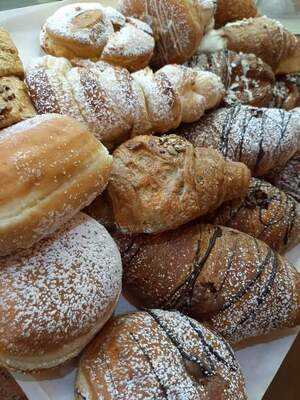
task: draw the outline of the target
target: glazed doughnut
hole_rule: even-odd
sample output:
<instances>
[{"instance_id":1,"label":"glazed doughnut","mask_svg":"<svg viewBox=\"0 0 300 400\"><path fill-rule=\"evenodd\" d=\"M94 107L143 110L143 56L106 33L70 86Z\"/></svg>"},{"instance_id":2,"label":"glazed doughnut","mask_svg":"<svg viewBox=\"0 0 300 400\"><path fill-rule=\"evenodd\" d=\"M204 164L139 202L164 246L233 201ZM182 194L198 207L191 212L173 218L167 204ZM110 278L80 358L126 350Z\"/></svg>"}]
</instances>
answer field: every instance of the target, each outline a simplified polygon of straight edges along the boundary
<instances>
[{"instance_id":1,"label":"glazed doughnut","mask_svg":"<svg viewBox=\"0 0 300 400\"><path fill-rule=\"evenodd\" d=\"M47 369L58 365L74 357L79 353L111 316L117 302L121 289L122 266L119 252L114 242L103 226L85 214L80 213L51 237L36 244L31 248L5 258L0 258L0 366L25 371Z\"/></svg>"},{"instance_id":2,"label":"glazed doughnut","mask_svg":"<svg viewBox=\"0 0 300 400\"><path fill-rule=\"evenodd\" d=\"M0 152L1 156L0 165L1 184L0 191L0 256L8 255L19 249L28 248L41 239L55 231L65 222L70 219L80 210L92 202L98 194L102 192L107 184L112 164L112 158L106 149L88 130L86 126L69 117L56 114L47 114L37 116L12 126L0 132Z\"/></svg>"},{"instance_id":3,"label":"glazed doughnut","mask_svg":"<svg viewBox=\"0 0 300 400\"><path fill-rule=\"evenodd\" d=\"M177 312L170 312L159 310L151 310L130 314L112 319L85 351L80 363L75 392L75 400L89 399L126 400L149 399L161 400L166 399L198 400L202 399L211 400L246 400L246 396L243 377L233 351L227 343L209 329L193 320Z\"/></svg>"}]
</instances>

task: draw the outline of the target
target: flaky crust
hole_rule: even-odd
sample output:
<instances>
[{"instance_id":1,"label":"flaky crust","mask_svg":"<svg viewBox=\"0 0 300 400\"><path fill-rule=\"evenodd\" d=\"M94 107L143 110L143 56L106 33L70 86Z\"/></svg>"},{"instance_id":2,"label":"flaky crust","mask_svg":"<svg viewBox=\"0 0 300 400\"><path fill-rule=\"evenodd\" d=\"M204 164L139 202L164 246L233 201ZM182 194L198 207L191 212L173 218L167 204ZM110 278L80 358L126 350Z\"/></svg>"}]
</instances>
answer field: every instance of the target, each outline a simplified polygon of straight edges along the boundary
<instances>
[{"instance_id":1,"label":"flaky crust","mask_svg":"<svg viewBox=\"0 0 300 400\"><path fill-rule=\"evenodd\" d=\"M196 224L153 236L148 235L124 238L119 241L124 269L123 282L124 293L129 300L138 307L176 309L184 312L198 320L206 322L230 342L238 342L253 336L268 334L271 330L294 326L300 323L300 295L299 274L296 269L278 254L273 252L266 244L253 237L229 228L202 224Z\"/></svg>"},{"instance_id":2,"label":"flaky crust","mask_svg":"<svg viewBox=\"0 0 300 400\"><path fill-rule=\"evenodd\" d=\"M59 9L51 16L47 20L42 29L40 37L41 46L46 53L52 55L59 57L65 57L69 59L79 58L108 61L113 64L125 67L131 71L133 71L143 68L148 65L153 54L154 46L154 41L151 28L144 23L133 18L127 18L111 7L104 7L98 3L77 3L64 6Z\"/></svg>"},{"instance_id":3,"label":"flaky crust","mask_svg":"<svg viewBox=\"0 0 300 400\"><path fill-rule=\"evenodd\" d=\"M75 218L50 237L36 244L31 248L5 258L0 258L1 296L0 313L0 366L24 371L28 371L52 368L79 354L79 353L111 316L117 302L121 290L122 268L120 255L116 245L104 227L86 215L79 213Z\"/></svg>"},{"instance_id":4,"label":"flaky crust","mask_svg":"<svg viewBox=\"0 0 300 400\"><path fill-rule=\"evenodd\" d=\"M253 176L262 176L277 168L283 167L299 150L300 142L300 121L298 112L289 112L278 109L257 108L248 106L239 105L231 108L221 108L208 114L196 123L182 126L175 131L175 133L186 138L197 147L210 147L218 150L225 156L235 161L239 161L245 163L251 171Z\"/></svg>"},{"instance_id":5,"label":"flaky crust","mask_svg":"<svg viewBox=\"0 0 300 400\"><path fill-rule=\"evenodd\" d=\"M7 127L13 124L34 116L37 114L34 108L28 95L27 90L25 85L19 78L11 76L12 77L0 77L0 129Z\"/></svg>"},{"instance_id":6,"label":"flaky crust","mask_svg":"<svg viewBox=\"0 0 300 400\"><path fill-rule=\"evenodd\" d=\"M108 400L116 399L123 400L148 399L162 400L168 398L173 399L196 400L204 399L211 400L221 399L226 400L246 400L243 376L231 348L225 341L210 330L195 321L176 312L169 312L158 310L150 310L126 315L111 320L85 351L81 359L76 383L75 396L76 400L88 399L95 400L102 398Z\"/></svg>"},{"instance_id":7,"label":"flaky crust","mask_svg":"<svg viewBox=\"0 0 300 400\"><path fill-rule=\"evenodd\" d=\"M146 22L152 27L156 45L152 63L157 69L167 64L177 63L180 64L189 59L197 49L204 34L207 30L213 26L214 20L213 16L215 7L214 1L210 0L119 0L119 9L124 15L138 18Z\"/></svg>"},{"instance_id":8,"label":"flaky crust","mask_svg":"<svg viewBox=\"0 0 300 400\"><path fill-rule=\"evenodd\" d=\"M298 72L300 69L300 42L298 38L287 30L278 21L265 17L251 18L227 24L218 30L213 30L208 33L201 43L200 48L204 51L209 52L218 49L226 48L233 51L254 54L259 57L265 62L272 67L275 74L285 74Z\"/></svg>"},{"instance_id":9,"label":"flaky crust","mask_svg":"<svg viewBox=\"0 0 300 400\"><path fill-rule=\"evenodd\" d=\"M247 195L243 200L238 200L225 203L209 218L210 222L216 224L232 228L248 234L263 241L276 251L282 252L296 245L300 242L300 208L298 203L293 198L271 184L261 180L252 178Z\"/></svg>"},{"instance_id":10,"label":"flaky crust","mask_svg":"<svg viewBox=\"0 0 300 400\"><path fill-rule=\"evenodd\" d=\"M206 53L197 52L190 60L185 63L188 67L195 68L202 70L208 70L219 76L226 90L226 95L222 102L226 105L244 104L259 107L268 107L273 100L274 96L273 92L274 90L275 76L270 66L269 66L253 54L238 53L227 50L221 50L213 53Z\"/></svg>"},{"instance_id":11,"label":"flaky crust","mask_svg":"<svg viewBox=\"0 0 300 400\"><path fill-rule=\"evenodd\" d=\"M24 71L22 63L19 56L18 51L11 38L8 32L4 29L0 27L0 77L11 76L16 76L22 78L24 75Z\"/></svg>"},{"instance_id":12,"label":"flaky crust","mask_svg":"<svg viewBox=\"0 0 300 400\"><path fill-rule=\"evenodd\" d=\"M107 185L112 163L112 158L103 145L97 141L84 125L68 117L55 114L49 114L32 118L1 131L0 136L0 147L1 157L0 168L1 182L0 195L1 199L0 212L0 256L7 255L19 249L28 248L41 239L55 231L62 224L71 218L81 209L91 203L94 199Z\"/></svg>"},{"instance_id":13,"label":"flaky crust","mask_svg":"<svg viewBox=\"0 0 300 400\"><path fill-rule=\"evenodd\" d=\"M40 59L29 68L26 75L26 79L31 98L39 113L55 112L69 115L87 123L90 129L107 147L112 148L133 136L144 134L161 133L174 129L182 122L190 122L198 120L206 110L214 107L219 104L224 95L224 88L219 78L210 72L197 71L187 67L174 65L165 67L155 73L149 68L131 74L125 69L102 62L95 63L84 61L73 68L69 61L65 59L47 56Z\"/></svg>"},{"instance_id":14,"label":"flaky crust","mask_svg":"<svg viewBox=\"0 0 300 400\"><path fill-rule=\"evenodd\" d=\"M255 17L259 14L254 0L217 0L217 6L215 14L215 26L218 27L225 25L226 23L241 20L245 18Z\"/></svg>"},{"instance_id":15,"label":"flaky crust","mask_svg":"<svg viewBox=\"0 0 300 400\"><path fill-rule=\"evenodd\" d=\"M187 141L175 135L169 135L160 138L152 136L139 136L124 143L114 152L114 162L108 190L112 203L115 220L122 231L134 233L153 233L173 229L210 211L215 209L223 202L230 199L243 197L247 192L250 176L249 170L243 164L226 161L219 152L210 149L200 148L196 149Z\"/></svg>"}]
</instances>

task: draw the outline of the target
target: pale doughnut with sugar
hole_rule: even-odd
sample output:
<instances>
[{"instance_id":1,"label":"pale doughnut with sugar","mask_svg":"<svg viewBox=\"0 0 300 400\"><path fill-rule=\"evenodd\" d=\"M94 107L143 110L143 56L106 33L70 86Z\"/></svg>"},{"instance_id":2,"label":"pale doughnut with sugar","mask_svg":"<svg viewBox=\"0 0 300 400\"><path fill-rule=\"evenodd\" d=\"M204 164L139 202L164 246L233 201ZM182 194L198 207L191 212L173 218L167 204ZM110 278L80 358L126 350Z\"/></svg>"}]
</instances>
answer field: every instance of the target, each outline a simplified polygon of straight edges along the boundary
<instances>
[{"instance_id":1,"label":"pale doughnut with sugar","mask_svg":"<svg viewBox=\"0 0 300 400\"><path fill-rule=\"evenodd\" d=\"M225 340L203 325L177 312L169 312L161 310L144 311L118 317L110 321L84 352L80 363L75 392L75 400L94 400L98 399L115 400L158 400L167 399L198 400L202 399L211 400L246 400L244 380L239 365L231 348Z\"/></svg>"},{"instance_id":2,"label":"pale doughnut with sugar","mask_svg":"<svg viewBox=\"0 0 300 400\"><path fill-rule=\"evenodd\" d=\"M0 366L26 372L54 367L76 356L86 345L111 316L117 302L121 290L122 268L120 255L115 243L103 226L85 214L79 213L75 218L50 237L36 244L31 248L5 258L0 258L0 278L1 282L0 293Z\"/></svg>"},{"instance_id":3,"label":"pale doughnut with sugar","mask_svg":"<svg viewBox=\"0 0 300 400\"><path fill-rule=\"evenodd\" d=\"M80 3L70 4L60 8L53 15L48 18L41 31L40 38L41 46L47 54L70 59L78 58L86 58L96 60L102 59L111 63L125 67L132 71L143 68L148 65L153 53L154 45L154 41L151 28L146 24L133 18L126 18L116 10L110 7L105 7L98 3Z\"/></svg>"},{"instance_id":4,"label":"pale doughnut with sugar","mask_svg":"<svg viewBox=\"0 0 300 400\"><path fill-rule=\"evenodd\" d=\"M1 181L0 196L1 200L0 209L0 256L8 255L20 249L28 248L44 237L52 233L84 207L91 203L106 187L111 169L112 159L105 147L90 133L85 125L69 117L56 114L48 114L37 116L0 131L0 148L1 158L0 169Z\"/></svg>"}]
</instances>

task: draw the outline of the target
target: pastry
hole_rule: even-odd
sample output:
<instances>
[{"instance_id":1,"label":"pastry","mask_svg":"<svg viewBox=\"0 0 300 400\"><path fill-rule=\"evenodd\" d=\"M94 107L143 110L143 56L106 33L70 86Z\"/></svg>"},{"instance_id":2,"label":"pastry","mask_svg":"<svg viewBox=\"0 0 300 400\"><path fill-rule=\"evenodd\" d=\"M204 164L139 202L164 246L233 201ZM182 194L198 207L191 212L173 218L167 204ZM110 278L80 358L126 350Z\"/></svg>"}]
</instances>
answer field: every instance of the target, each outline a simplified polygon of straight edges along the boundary
<instances>
[{"instance_id":1,"label":"pastry","mask_svg":"<svg viewBox=\"0 0 300 400\"><path fill-rule=\"evenodd\" d=\"M220 27L226 24L226 23L241 20L246 18L255 17L259 14L256 5L256 0L216 0L217 6L215 16L215 26Z\"/></svg>"},{"instance_id":2,"label":"pastry","mask_svg":"<svg viewBox=\"0 0 300 400\"><path fill-rule=\"evenodd\" d=\"M86 58L96 60L103 60L127 68L131 71L137 70L143 68L148 65L153 54L154 46L155 45L151 28L143 22L133 18L126 18L116 10L110 7L104 7L98 3L76 3L64 6L59 9L51 16L47 20L42 29L40 37L41 46L47 54L70 59L79 58Z\"/></svg>"},{"instance_id":3,"label":"pastry","mask_svg":"<svg viewBox=\"0 0 300 400\"><path fill-rule=\"evenodd\" d=\"M87 123L90 129L107 147L112 148L133 136L142 134L161 133L175 128L182 122L190 122L198 120L203 114L205 110L214 107L219 104L224 95L224 87L217 76L209 72L196 71L182 66L166 66L154 74L149 68L130 74L126 69L112 66L103 62L94 63L90 62L81 62L78 66L73 68L67 59L46 56L36 61L27 71L26 79L31 98L37 109L38 113L56 112L69 115Z\"/></svg>"},{"instance_id":4,"label":"pastry","mask_svg":"<svg viewBox=\"0 0 300 400\"><path fill-rule=\"evenodd\" d=\"M0 77L0 129L4 128L28 118L35 116L36 112L31 102L27 92L25 84L18 78L13 76L8 77Z\"/></svg>"},{"instance_id":5,"label":"pastry","mask_svg":"<svg viewBox=\"0 0 300 400\"><path fill-rule=\"evenodd\" d=\"M137 307L150 308L177 309L200 321L207 323L226 339L233 343L242 341L251 337L267 334L273 330L300 324L300 275L292 265L264 243L248 235L226 227L201 224L195 224L157 235L140 235L136 237L124 237L118 241L121 252L124 272L123 277L123 294Z\"/></svg>"},{"instance_id":6,"label":"pastry","mask_svg":"<svg viewBox=\"0 0 300 400\"><path fill-rule=\"evenodd\" d=\"M242 400L246 399L244 380L232 349L224 340L208 328L177 312L170 312L159 310L144 311L117 317L110 321L84 352L81 359L76 383L75 400L89 399L126 400L146 399L153 400L171 399L198 400L202 399L213 400L219 399L228 400Z\"/></svg>"},{"instance_id":7,"label":"pastry","mask_svg":"<svg viewBox=\"0 0 300 400\"><path fill-rule=\"evenodd\" d=\"M194 124L187 125L183 125L174 132L187 139L196 147L210 147L218 150L225 156L235 161L239 161L245 163L251 171L253 176L261 176L265 175L276 168L282 167L299 151L300 143L300 121L299 114L296 109L292 112L271 108L257 108L248 106L238 105L238 106L227 108L221 108L210 113Z\"/></svg>"},{"instance_id":8,"label":"pastry","mask_svg":"<svg viewBox=\"0 0 300 400\"><path fill-rule=\"evenodd\" d=\"M122 268L120 255L116 245L109 234L98 222L80 212L75 218L50 237L36 244L31 248L0 259L0 366L26 372L52 368L78 355L86 345L101 328L110 317L116 305L121 290Z\"/></svg>"},{"instance_id":9,"label":"pastry","mask_svg":"<svg viewBox=\"0 0 300 400\"><path fill-rule=\"evenodd\" d=\"M214 0L119 0L119 11L127 16L135 17L149 24L153 30L156 45L153 59L151 63L155 68L159 68L167 64L181 64L190 58L197 49L205 32L213 27L215 4Z\"/></svg>"},{"instance_id":10,"label":"pastry","mask_svg":"<svg viewBox=\"0 0 300 400\"><path fill-rule=\"evenodd\" d=\"M28 400L28 399L22 390L8 371L4 369L0 369L0 398L7 400Z\"/></svg>"},{"instance_id":11,"label":"pastry","mask_svg":"<svg viewBox=\"0 0 300 400\"><path fill-rule=\"evenodd\" d=\"M190 60L185 63L186 66L206 71L208 70L219 76L226 90L226 95L223 101L224 105L234 105L240 103L260 107L268 107L273 100L274 94L273 95L275 81L275 77L271 68L259 58L252 54L237 53L229 50L222 50L212 53L196 53Z\"/></svg>"},{"instance_id":12,"label":"pastry","mask_svg":"<svg viewBox=\"0 0 300 400\"><path fill-rule=\"evenodd\" d=\"M92 203L83 210L85 213L89 215L103 225L104 225L109 232L115 228L115 223L114 218L111 201L108 194L107 190L106 190L98 196Z\"/></svg>"},{"instance_id":13,"label":"pastry","mask_svg":"<svg viewBox=\"0 0 300 400\"><path fill-rule=\"evenodd\" d=\"M272 172L266 178L276 186L294 198L298 202L300 202L300 153L297 153L282 169L278 171Z\"/></svg>"},{"instance_id":14,"label":"pastry","mask_svg":"<svg viewBox=\"0 0 300 400\"><path fill-rule=\"evenodd\" d=\"M85 126L69 117L49 114L35 117L19 123L0 132L0 152L1 156L0 167L1 182L0 193L0 256L11 254L17 250L30 247L36 242L55 231L62 224L71 218L80 210L92 202L104 189L107 184L112 164L112 159L105 147L98 142Z\"/></svg>"},{"instance_id":15,"label":"pastry","mask_svg":"<svg viewBox=\"0 0 300 400\"><path fill-rule=\"evenodd\" d=\"M24 74L23 66L19 56L18 51L13 42L8 32L4 29L0 27L0 77L11 76L16 76L22 78Z\"/></svg>"},{"instance_id":16,"label":"pastry","mask_svg":"<svg viewBox=\"0 0 300 400\"><path fill-rule=\"evenodd\" d=\"M154 233L176 228L181 225L215 209L222 203L232 199L241 198L247 193L250 176L248 168L243 164L225 160L220 153L212 149L196 148L189 142L175 135L169 135L164 137L146 136L138 136L122 144L113 154L114 158L112 171L108 188L108 192L112 202L114 217L118 226L123 232L136 233Z\"/></svg>"},{"instance_id":17,"label":"pastry","mask_svg":"<svg viewBox=\"0 0 300 400\"><path fill-rule=\"evenodd\" d=\"M235 200L224 204L208 219L212 223L230 227L246 233L263 241L276 251L282 252L300 243L300 210L299 203L290 196L284 192L267 182L253 178L250 183L249 189L246 197L242 200Z\"/></svg>"},{"instance_id":18,"label":"pastry","mask_svg":"<svg viewBox=\"0 0 300 400\"><path fill-rule=\"evenodd\" d=\"M300 88L299 79L298 75L294 75L283 75L278 77L275 84L273 91L273 100L271 105L276 108L282 108L288 111L300 106Z\"/></svg>"},{"instance_id":19,"label":"pastry","mask_svg":"<svg viewBox=\"0 0 300 400\"><path fill-rule=\"evenodd\" d=\"M245 19L241 21L226 24L226 25L218 30L213 30L209 31L202 41L199 49L204 52L211 52L227 48L229 50L246 53L252 53L259 57L270 66L276 74L288 74L300 71L300 42L298 38L287 30L277 21L264 16L262 17Z\"/></svg>"}]
</instances>

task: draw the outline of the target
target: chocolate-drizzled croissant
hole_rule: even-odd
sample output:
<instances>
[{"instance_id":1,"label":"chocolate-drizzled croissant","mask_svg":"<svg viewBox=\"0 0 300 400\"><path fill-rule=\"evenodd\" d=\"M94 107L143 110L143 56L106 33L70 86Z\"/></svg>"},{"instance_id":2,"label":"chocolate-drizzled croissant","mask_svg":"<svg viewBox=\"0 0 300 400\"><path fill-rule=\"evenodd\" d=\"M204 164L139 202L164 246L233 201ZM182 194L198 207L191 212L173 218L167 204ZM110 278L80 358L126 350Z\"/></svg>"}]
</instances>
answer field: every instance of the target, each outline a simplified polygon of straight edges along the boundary
<instances>
[{"instance_id":1,"label":"chocolate-drizzled croissant","mask_svg":"<svg viewBox=\"0 0 300 400\"><path fill-rule=\"evenodd\" d=\"M233 51L254 54L259 57L270 66L276 74L285 74L298 72L300 69L300 41L296 36L283 27L280 22L263 16L263 17L244 19L240 21L229 23L217 30L210 30L203 39L200 45L200 50L204 52L212 52L226 48Z\"/></svg>"},{"instance_id":2,"label":"chocolate-drizzled croissant","mask_svg":"<svg viewBox=\"0 0 300 400\"><path fill-rule=\"evenodd\" d=\"M216 209L224 201L242 197L247 193L250 177L250 172L244 164L232 162L224 159L220 153L212 149L196 148L186 140L175 135L168 135L163 137L149 136L138 136L124 143L115 150L113 166L108 191L113 207L114 217L117 224L123 232L136 233L154 233L176 228L185 223Z\"/></svg>"},{"instance_id":3,"label":"chocolate-drizzled croissant","mask_svg":"<svg viewBox=\"0 0 300 400\"><path fill-rule=\"evenodd\" d=\"M219 78L210 72L197 71L183 66L175 65L166 66L155 73L149 67L132 74L124 68L116 67L104 62L81 62L78 67L73 67L67 59L46 56L37 60L27 71L26 80L30 94L39 114L54 113L66 114L87 123L91 131L108 147L113 147L133 136L144 134L161 133L178 127L181 122L192 122L198 120L207 109L215 107L222 99L224 95L224 88Z\"/></svg>"},{"instance_id":4,"label":"chocolate-drizzled croissant","mask_svg":"<svg viewBox=\"0 0 300 400\"><path fill-rule=\"evenodd\" d=\"M196 319L207 323L231 342L238 342L253 336L266 334L275 329L294 326L300 323L300 275L292 265L264 243L253 237L229 228L210 225L195 224L154 236L142 235L135 237L115 237L121 250L124 270L123 283L126 297L136 306L147 308L157 307L165 309L176 309L186 313Z\"/></svg>"},{"instance_id":5,"label":"chocolate-drizzled croissant","mask_svg":"<svg viewBox=\"0 0 300 400\"><path fill-rule=\"evenodd\" d=\"M197 147L210 147L219 150L224 156L236 161L244 162L252 172L252 176L262 176L277 168L284 166L299 150L300 146L300 123L299 112L295 111L289 112L279 109L274 109L258 108L239 105L239 106L228 108L221 108L210 113L196 123L179 127L174 133L184 137L190 141Z\"/></svg>"},{"instance_id":6,"label":"chocolate-drizzled croissant","mask_svg":"<svg viewBox=\"0 0 300 400\"><path fill-rule=\"evenodd\" d=\"M257 238L263 241L270 246L273 250L281 252L288 249L299 243L300 239L300 217L299 213L300 209L298 202L284 192L267 182L253 178L250 182L249 190L246 197L242 200L235 200L224 204L209 218L209 222L233 228Z\"/></svg>"},{"instance_id":7,"label":"chocolate-drizzled croissant","mask_svg":"<svg viewBox=\"0 0 300 400\"><path fill-rule=\"evenodd\" d=\"M219 76L226 90L226 95L223 101L225 104L232 105L239 103L260 107L268 107L274 99L274 90L275 76L270 66L265 63L259 58L253 54L238 53L227 50L222 50L212 53L206 53L197 52L185 65L189 67L212 72Z\"/></svg>"}]
</instances>

